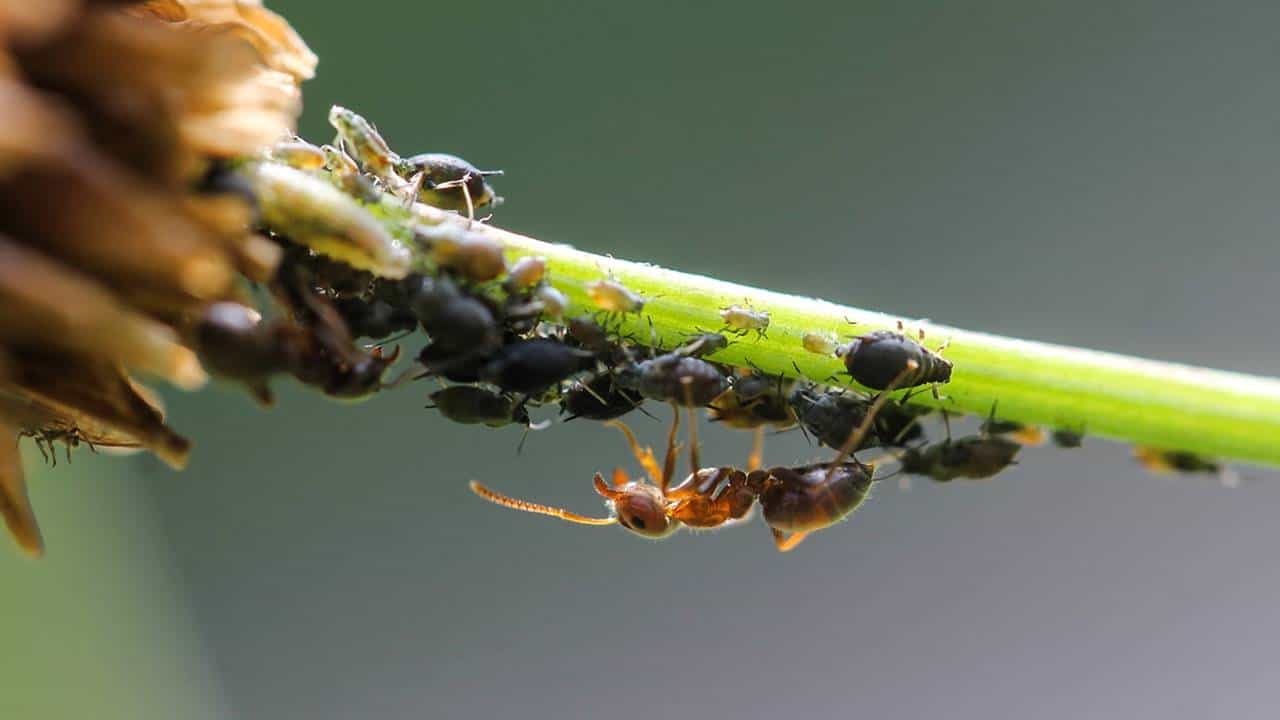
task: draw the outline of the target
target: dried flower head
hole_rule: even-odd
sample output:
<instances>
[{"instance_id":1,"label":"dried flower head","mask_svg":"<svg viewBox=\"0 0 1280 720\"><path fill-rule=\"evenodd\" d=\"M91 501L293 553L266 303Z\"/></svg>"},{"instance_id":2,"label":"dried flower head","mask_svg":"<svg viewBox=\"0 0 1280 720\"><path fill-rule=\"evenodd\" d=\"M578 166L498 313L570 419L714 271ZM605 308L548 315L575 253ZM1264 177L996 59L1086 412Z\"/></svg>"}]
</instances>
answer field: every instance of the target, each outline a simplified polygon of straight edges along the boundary
<instances>
[{"instance_id":1,"label":"dried flower head","mask_svg":"<svg viewBox=\"0 0 1280 720\"><path fill-rule=\"evenodd\" d=\"M191 444L167 426L158 398L134 379L135 372L193 389L207 378L190 344L192 318L212 303L243 297L242 276L261 281L272 276L283 252L278 245L253 232L256 210L253 196L223 173L224 162L252 155L292 131L301 107L300 82L313 76L317 59L284 19L251 0L158 0L130 3L84 0L0 0L0 193L7 199L0 209L0 425L0 514L21 548L38 556L44 547L27 495L16 444L27 436L48 456L57 444L140 448L179 468L185 463Z\"/></svg>"}]
</instances>

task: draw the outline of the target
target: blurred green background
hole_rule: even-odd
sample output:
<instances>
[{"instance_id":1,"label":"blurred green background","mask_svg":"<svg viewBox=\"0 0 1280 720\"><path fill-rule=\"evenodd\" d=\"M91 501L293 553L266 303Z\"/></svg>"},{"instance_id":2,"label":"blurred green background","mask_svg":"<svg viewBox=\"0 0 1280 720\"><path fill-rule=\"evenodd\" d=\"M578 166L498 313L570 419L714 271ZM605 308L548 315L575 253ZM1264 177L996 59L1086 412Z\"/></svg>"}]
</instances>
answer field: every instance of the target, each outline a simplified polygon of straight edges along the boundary
<instances>
[{"instance_id":1,"label":"blurred green background","mask_svg":"<svg viewBox=\"0 0 1280 720\"><path fill-rule=\"evenodd\" d=\"M50 557L34 564L3 552L1 718L498 718L802 717L858 713L873 717L1270 717L1274 704L1274 648L1280 638L1273 481L1227 491L1206 480L1150 477L1121 448L1094 440L1082 451L1028 450L1021 465L987 484L900 487L888 482L851 522L816 535L792 555L778 556L761 524L651 544L612 529L581 528L489 507L466 492L471 477L514 494L591 512L590 473L629 461L614 431L584 423L553 427L514 452L519 433L452 426L422 407L427 387L412 387L354 406L334 404L282 383L280 407L264 412L232 387L169 399L172 422L199 442L191 469L177 476L147 459L79 455L51 470L27 456ZM374 119L397 150L457 152L483 167L505 167L496 224L538 237L732 280L1001 333L1272 375L1280 373L1275 189L1280 183L1276 38L1280 6L1270 2L647 2L321 3L271 1L322 57L319 77L307 85L303 135L327 140L326 107L340 102ZM747 439L703 426L707 461L741 463ZM766 457L780 465L823 456L794 433L770 439ZM638 432L656 444L662 426L639 419Z\"/></svg>"}]
</instances>

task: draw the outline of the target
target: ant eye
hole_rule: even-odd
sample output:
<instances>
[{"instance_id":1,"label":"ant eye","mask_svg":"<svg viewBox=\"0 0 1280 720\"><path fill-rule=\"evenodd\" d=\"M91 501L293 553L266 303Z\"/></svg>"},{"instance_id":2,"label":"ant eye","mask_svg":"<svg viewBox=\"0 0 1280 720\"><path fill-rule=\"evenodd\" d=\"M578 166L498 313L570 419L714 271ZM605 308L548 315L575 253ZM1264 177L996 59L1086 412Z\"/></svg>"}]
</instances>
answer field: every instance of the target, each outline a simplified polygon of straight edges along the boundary
<instances>
[{"instance_id":1,"label":"ant eye","mask_svg":"<svg viewBox=\"0 0 1280 720\"><path fill-rule=\"evenodd\" d=\"M636 528L641 530L645 529L646 526L642 518L636 516L630 524Z\"/></svg>"}]
</instances>

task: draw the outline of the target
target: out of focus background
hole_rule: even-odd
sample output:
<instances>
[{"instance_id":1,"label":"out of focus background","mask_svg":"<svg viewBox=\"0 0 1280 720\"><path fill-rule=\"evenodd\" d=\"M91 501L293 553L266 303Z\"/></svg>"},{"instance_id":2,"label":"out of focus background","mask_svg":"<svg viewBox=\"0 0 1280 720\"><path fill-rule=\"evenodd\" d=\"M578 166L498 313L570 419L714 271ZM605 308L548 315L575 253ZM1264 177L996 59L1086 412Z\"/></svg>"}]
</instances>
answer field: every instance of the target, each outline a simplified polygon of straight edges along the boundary
<instances>
[{"instance_id":1,"label":"out of focus background","mask_svg":"<svg viewBox=\"0 0 1280 720\"><path fill-rule=\"evenodd\" d=\"M234 387L167 397L174 426L199 440L191 468L177 475L150 461L79 454L51 469L28 446L32 493L50 548L40 563L1 552L0 717L245 719L792 717L1273 717L1280 624L1276 472L1241 467L1244 486L1230 491L1210 479L1149 476L1118 446L1090 439L1082 450L1029 449L1017 467L987 483L883 485L852 521L814 536L789 556L776 553L762 524L648 544L615 528L586 528L502 510L471 496L466 480L584 512L597 511L591 472L631 463L615 431L580 421L532 435L518 455L519 431L454 426L422 407L429 388L417 385L345 407L281 382L278 408L263 411ZM505 171L495 224L542 238L741 282L988 331L1263 374L1280 374L1277 202L1280 171L1275 3L1156 1L549 3L274 0L322 59L318 78L306 85L305 137L327 141L326 108L340 102L371 118L400 152L448 151ZM706 461L740 465L747 437L703 424ZM796 433L770 438L766 459L785 465L825 456ZM656 445L664 425L637 418L637 431Z\"/></svg>"}]
</instances>

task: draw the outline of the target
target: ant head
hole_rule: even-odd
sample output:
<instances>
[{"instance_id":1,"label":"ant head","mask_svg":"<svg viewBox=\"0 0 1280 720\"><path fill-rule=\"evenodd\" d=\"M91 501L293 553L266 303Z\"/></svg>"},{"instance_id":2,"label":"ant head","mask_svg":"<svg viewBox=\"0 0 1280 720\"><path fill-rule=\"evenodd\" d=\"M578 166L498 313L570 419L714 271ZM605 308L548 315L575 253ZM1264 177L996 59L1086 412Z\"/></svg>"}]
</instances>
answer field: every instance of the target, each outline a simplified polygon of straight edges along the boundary
<instances>
[{"instance_id":1,"label":"ant head","mask_svg":"<svg viewBox=\"0 0 1280 720\"><path fill-rule=\"evenodd\" d=\"M644 482L625 482L612 488L606 485L601 477L597 475L595 485L597 492L606 498L615 514L618 524L637 535L651 539L663 539L679 529L680 523L668 516L665 500L657 487ZM615 479L626 477L615 471Z\"/></svg>"}]
</instances>

